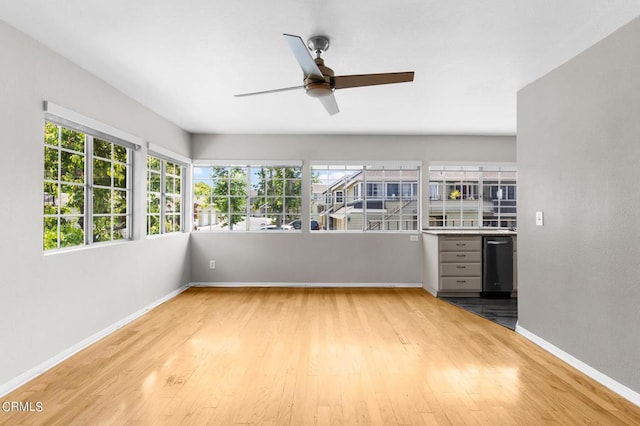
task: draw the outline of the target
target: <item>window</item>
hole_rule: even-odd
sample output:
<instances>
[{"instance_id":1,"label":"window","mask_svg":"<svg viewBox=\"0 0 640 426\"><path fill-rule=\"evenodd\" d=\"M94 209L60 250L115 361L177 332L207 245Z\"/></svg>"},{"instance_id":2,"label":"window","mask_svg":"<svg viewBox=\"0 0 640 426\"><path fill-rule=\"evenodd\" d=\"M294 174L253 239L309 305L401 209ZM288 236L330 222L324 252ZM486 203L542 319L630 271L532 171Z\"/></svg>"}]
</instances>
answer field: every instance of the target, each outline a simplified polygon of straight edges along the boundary
<instances>
[{"instance_id":1,"label":"window","mask_svg":"<svg viewBox=\"0 0 640 426\"><path fill-rule=\"evenodd\" d=\"M147 159L147 235L155 235L183 231L183 183L184 167L180 164L149 155Z\"/></svg>"},{"instance_id":2,"label":"window","mask_svg":"<svg viewBox=\"0 0 640 426\"><path fill-rule=\"evenodd\" d=\"M43 196L44 210L43 247L45 251L109 241L129 239L131 232L131 210L130 206L131 194L130 182L131 156L130 149L118 143L104 139L52 121L46 121L44 127L44 192Z\"/></svg>"},{"instance_id":3,"label":"window","mask_svg":"<svg viewBox=\"0 0 640 426\"><path fill-rule=\"evenodd\" d=\"M329 231L415 231L419 229L419 193L420 171L419 164L377 164L372 165L360 164L311 164L311 219L318 221L320 228ZM326 205L318 205L319 200L325 200ZM316 194L321 191L325 196L320 198ZM336 203L330 202L335 197Z\"/></svg>"},{"instance_id":4,"label":"window","mask_svg":"<svg viewBox=\"0 0 640 426\"><path fill-rule=\"evenodd\" d=\"M492 228L516 228L516 187L517 177L515 165L432 165L429 169L430 182L429 187L429 227L437 227L456 228L460 227L471 228L487 227Z\"/></svg>"},{"instance_id":5,"label":"window","mask_svg":"<svg viewBox=\"0 0 640 426\"><path fill-rule=\"evenodd\" d=\"M250 165L244 166L227 165L215 166L194 166L193 180L194 184L194 221L196 230L229 231L246 231L291 230L300 229L301 187L302 166L275 165Z\"/></svg>"},{"instance_id":6,"label":"window","mask_svg":"<svg viewBox=\"0 0 640 426\"><path fill-rule=\"evenodd\" d=\"M367 197L372 198L380 198L382 195L382 184L380 183L367 183Z\"/></svg>"}]
</instances>

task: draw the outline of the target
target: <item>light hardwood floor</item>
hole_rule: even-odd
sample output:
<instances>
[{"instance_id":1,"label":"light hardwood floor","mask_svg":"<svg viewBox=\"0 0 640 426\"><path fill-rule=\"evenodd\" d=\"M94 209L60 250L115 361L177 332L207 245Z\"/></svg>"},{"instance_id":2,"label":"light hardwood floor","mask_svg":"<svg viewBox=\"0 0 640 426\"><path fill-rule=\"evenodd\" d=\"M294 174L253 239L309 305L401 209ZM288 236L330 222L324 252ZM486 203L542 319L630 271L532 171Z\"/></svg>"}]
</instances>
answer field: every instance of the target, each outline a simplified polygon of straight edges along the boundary
<instances>
[{"instance_id":1,"label":"light hardwood floor","mask_svg":"<svg viewBox=\"0 0 640 426\"><path fill-rule=\"evenodd\" d=\"M432 297L421 289L294 289L272 288L217 289L192 288L71 358L1 400L41 402L43 410L38 413L0 413L1 424L132 424L148 425L179 424L264 424L268 425L411 424L492 424L640 424L640 408L631 404L513 332Z\"/></svg>"}]
</instances>

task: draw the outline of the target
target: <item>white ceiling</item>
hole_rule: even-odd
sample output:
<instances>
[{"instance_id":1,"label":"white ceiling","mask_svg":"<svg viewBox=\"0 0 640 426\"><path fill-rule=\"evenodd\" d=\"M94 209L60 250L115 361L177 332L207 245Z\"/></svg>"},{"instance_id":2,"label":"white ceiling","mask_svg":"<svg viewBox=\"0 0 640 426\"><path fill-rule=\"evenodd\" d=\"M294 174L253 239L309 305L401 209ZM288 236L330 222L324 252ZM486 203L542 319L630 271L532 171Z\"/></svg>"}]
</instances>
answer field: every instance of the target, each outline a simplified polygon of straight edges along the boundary
<instances>
[{"instance_id":1,"label":"white ceiling","mask_svg":"<svg viewBox=\"0 0 640 426\"><path fill-rule=\"evenodd\" d=\"M336 1L283 0L275 1L253 0L0 0L0 18L53 49L174 123L191 132L226 133L375 134L516 134L516 91L640 15L640 0L364 0ZM323 58L336 75L387 72L415 71L414 83L337 90L335 94L341 113L330 117L318 101L305 95L303 90L240 98L233 94L299 85L303 75L281 33L299 34L304 40L317 33L329 36L332 45Z\"/></svg>"}]
</instances>

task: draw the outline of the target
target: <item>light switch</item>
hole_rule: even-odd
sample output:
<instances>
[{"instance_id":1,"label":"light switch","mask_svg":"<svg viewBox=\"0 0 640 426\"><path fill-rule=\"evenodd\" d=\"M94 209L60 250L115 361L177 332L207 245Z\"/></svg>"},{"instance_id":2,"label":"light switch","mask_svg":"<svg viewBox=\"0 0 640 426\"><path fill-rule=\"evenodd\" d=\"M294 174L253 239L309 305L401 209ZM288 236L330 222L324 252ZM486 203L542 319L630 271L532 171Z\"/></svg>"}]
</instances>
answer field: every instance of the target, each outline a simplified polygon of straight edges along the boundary
<instances>
[{"instance_id":1,"label":"light switch","mask_svg":"<svg viewBox=\"0 0 640 426\"><path fill-rule=\"evenodd\" d=\"M544 224L544 218L543 213L542 211L538 211L537 213L536 211L536 226L543 226Z\"/></svg>"}]
</instances>

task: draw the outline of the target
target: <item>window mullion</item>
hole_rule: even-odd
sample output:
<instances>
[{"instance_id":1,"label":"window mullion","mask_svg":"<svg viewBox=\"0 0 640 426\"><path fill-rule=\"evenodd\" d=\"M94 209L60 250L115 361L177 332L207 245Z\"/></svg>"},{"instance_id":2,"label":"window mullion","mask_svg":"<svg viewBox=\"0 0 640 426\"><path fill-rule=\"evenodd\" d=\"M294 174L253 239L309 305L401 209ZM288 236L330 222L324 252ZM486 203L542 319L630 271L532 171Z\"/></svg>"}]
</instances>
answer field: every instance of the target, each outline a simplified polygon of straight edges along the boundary
<instances>
[{"instance_id":1,"label":"window mullion","mask_svg":"<svg viewBox=\"0 0 640 426\"><path fill-rule=\"evenodd\" d=\"M166 234L165 220L166 222L166 162L160 158L160 221L160 234Z\"/></svg>"},{"instance_id":2,"label":"window mullion","mask_svg":"<svg viewBox=\"0 0 640 426\"><path fill-rule=\"evenodd\" d=\"M58 147L57 145L58 153L58 164L57 162L58 167L56 187L57 187L57 204L56 208L57 234L57 249L61 248L61 224L62 226L61 212L62 178L62 127L58 125ZM86 196L86 188L85 190L85 198ZM85 162L85 169L86 167L86 160ZM86 179L86 173L85 175L85 181ZM86 153L86 147L85 150ZM86 207L86 201L85 204ZM86 237L86 231L85 234Z\"/></svg>"},{"instance_id":3,"label":"window mullion","mask_svg":"<svg viewBox=\"0 0 640 426\"><path fill-rule=\"evenodd\" d=\"M484 201L482 193L484 185L484 181L483 177L484 177L483 169L481 166L478 176L478 184L477 182L478 189L478 193L476 197L478 205L477 208L477 223L480 228L484 227L484 220L483 216L484 212Z\"/></svg>"},{"instance_id":4,"label":"window mullion","mask_svg":"<svg viewBox=\"0 0 640 426\"><path fill-rule=\"evenodd\" d=\"M251 229L250 225L251 217L251 202L250 204L251 198L251 177L252 169L249 165L244 168L245 172L245 182L246 186L245 205L245 231L250 231ZM265 204L266 202L266 190L265 192Z\"/></svg>"},{"instance_id":5,"label":"window mullion","mask_svg":"<svg viewBox=\"0 0 640 426\"><path fill-rule=\"evenodd\" d=\"M363 196L362 211L363 211L362 216L362 231L365 231L370 227L367 225L368 221L368 213L367 208L368 206L369 194L367 182L368 167L364 165L362 169L363 179L363 185L365 189ZM373 187L372 190L373 192Z\"/></svg>"},{"instance_id":6,"label":"window mullion","mask_svg":"<svg viewBox=\"0 0 640 426\"><path fill-rule=\"evenodd\" d=\"M128 149L126 151L125 165L126 169L126 179L127 185L125 186L126 194L126 216L125 223L127 227L127 239L133 239L133 223L132 204L134 187L132 178L133 174L132 167L132 158L133 154L132 150ZM146 225L146 217L144 222Z\"/></svg>"},{"instance_id":7,"label":"window mullion","mask_svg":"<svg viewBox=\"0 0 640 426\"><path fill-rule=\"evenodd\" d=\"M84 222L85 238L85 244L89 245L93 244L93 228L92 224L93 212L93 137L89 135L85 135L85 209L83 221Z\"/></svg>"}]
</instances>

